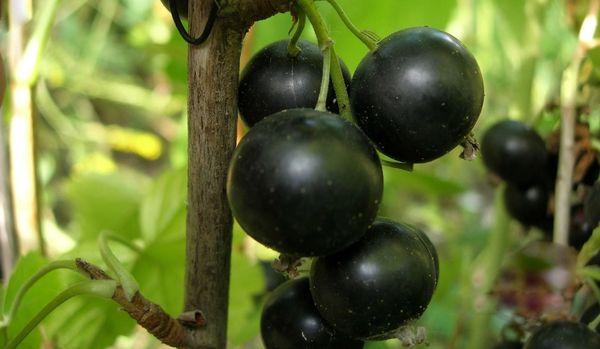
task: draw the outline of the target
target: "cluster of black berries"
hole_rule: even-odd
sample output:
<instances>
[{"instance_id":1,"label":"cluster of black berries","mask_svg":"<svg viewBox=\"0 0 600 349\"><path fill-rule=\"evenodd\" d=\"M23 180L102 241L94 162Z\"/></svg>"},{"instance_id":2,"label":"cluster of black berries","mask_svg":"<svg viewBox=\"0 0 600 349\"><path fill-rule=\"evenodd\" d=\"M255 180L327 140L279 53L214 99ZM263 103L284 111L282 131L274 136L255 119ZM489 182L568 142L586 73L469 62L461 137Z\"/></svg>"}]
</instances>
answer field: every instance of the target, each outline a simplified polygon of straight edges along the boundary
<instances>
[{"instance_id":1,"label":"cluster of black berries","mask_svg":"<svg viewBox=\"0 0 600 349\"><path fill-rule=\"evenodd\" d=\"M520 122L511 120L503 120L492 126L483 136L481 149L484 162L488 169L507 182L504 194L504 200L507 211L515 219L525 226L534 226L545 232L550 239L553 225L552 200L558 164L558 149L552 150L535 130ZM571 211L571 226L569 240L570 245L578 249L589 239L593 230L598 224L600 213L598 199L591 186L597 181L600 169L597 159L593 153L594 158L590 164L574 183L573 190L583 187L579 202L573 204Z\"/></svg>"},{"instance_id":2,"label":"cluster of black berries","mask_svg":"<svg viewBox=\"0 0 600 349\"><path fill-rule=\"evenodd\" d=\"M600 334L591 330L583 323L561 320L552 322L542 326L535 331L524 344L518 341L505 341L494 346L494 349L596 349L600 348Z\"/></svg>"},{"instance_id":3,"label":"cluster of black berries","mask_svg":"<svg viewBox=\"0 0 600 349\"><path fill-rule=\"evenodd\" d=\"M383 171L376 149L396 160L407 163L426 162L444 155L459 144L468 136L480 113L483 101L483 81L476 61L457 39L444 32L429 28L414 28L398 32L381 41L376 49L366 55L352 78L342 62L343 72L356 124L339 117L336 95L331 87L326 105L329 112L313 110L319 95L323 68L323 55L317 46L303 41L297 42L302 51L294 57L288 51L288 41L275 42L257 53L242 72L238 98L240 113L249 130L233 154L228 176L227 193L232 212L242 228L257 241L283 254L298 257L314 257L309 276L286 282L274 290L267 301L262 314L261 333L266 348L362 348L364 340L378 340L396 337L399 329L420 316L428 306L437 285L439 274L438 256L433 244L423 232L408 225L377 217L383 191Z\"/></svg>"}]
</instances>

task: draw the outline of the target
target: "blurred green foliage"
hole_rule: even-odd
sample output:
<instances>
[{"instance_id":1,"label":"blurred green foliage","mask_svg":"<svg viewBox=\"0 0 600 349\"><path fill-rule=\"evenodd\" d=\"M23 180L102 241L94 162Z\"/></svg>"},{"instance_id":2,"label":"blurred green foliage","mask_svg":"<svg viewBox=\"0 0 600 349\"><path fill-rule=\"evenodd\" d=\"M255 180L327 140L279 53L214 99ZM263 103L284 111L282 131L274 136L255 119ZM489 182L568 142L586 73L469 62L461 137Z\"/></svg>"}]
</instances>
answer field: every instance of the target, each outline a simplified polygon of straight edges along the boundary
<instances>
[{"instance_id":1,"label":"blurred green foliage","mask_svg":"<svg viewBox=\"0 0 600 349\"><path fill-rule=\"evenodd\" d=\"M95 239L105 229L123 235L141 247L140 255L115 245L117 254L131 269L145 295L176 315L183 305L185 202L187 47L174 28L169 15L158 0L63 0L41 67L41 75L35 89L35 104L38 113L39 169L43 190L43 228L53 258L82 257L100 263ZM546 134L557 128L558 112L545 110L547 103L557 100L561 73L570 59L577 40L563 0L451 0L427 1L387 0L372 1L338 0L358 27L372 30L383 37L402 28L425 25L445 30L461 39L475 55L485 76L486 98L484 109L475 131L478 135L495 121L508 117L531 123ZM494 190L488 181L481 161L466 162L458 158L459 149L432 163L418 166L410 173L392 169L385 169L385 194L381 215L422 227L436 244L440 253L441 279L432 304L418 324L427 326L430 348L464 348L473 314L473 273L482 264L480 254L495 224ZM159 346L111 302L76 298L60 308L22 347L37 348L41 340L55 343L57 348L150 348ZM264 282L258 259L274 257L253 243L236 227L233 250L229 335L232 348L259 348L258 327ZM368 49L348 32L326 2L317 3L329 24L338 52L352 72ZM249 54L274 41L287 37L292 21L289 14L281 14L256 24L247 37L245 49ZM16 326L77 276L63 273L44 279L27 297ZM21 259L16 275L5 290L5 310L17 285L43 263L41 256L29 255ZM497 338L499 328L509 317L501 313L493 316L492 326L484 329L488 344ZM518 246L519 227L512 223L505 233L508 247ZM399 348L399 342L371 343L368 348ZM315 36L308 27L303 36L315 42ZM594 62L600 62L600 50L592 51ZM590 122L600 128L599 114ZM33 0L34 8L44 0ZM1 45L6 44L4 27Z\"/></svg>"}]
</instances>

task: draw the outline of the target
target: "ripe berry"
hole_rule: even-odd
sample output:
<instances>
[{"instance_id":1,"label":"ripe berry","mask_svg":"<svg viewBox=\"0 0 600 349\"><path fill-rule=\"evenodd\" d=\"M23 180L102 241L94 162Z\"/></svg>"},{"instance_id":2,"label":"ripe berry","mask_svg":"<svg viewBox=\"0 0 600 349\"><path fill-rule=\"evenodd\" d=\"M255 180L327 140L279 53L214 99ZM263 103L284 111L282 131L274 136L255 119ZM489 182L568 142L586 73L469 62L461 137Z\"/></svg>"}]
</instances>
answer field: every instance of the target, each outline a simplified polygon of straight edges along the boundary
<instances>
[{"instance_id":1,"label":"ripe berry","mask_svg":"<svg viewBox=\"0 0 600 349\"><path fill-rule=\"evenodd\" d=\"M504 120L492 126L484 135L482 140L481 149L483 160L488 169L495 173L503 179L512 184L520 187L525 188L534 183L542 183L545 179L546 160L547 154L545 144L543 140L534 130L522 123L510 120Z\"/></svg>"},{"instance_id":2,"label":"ripe berry","mask_svg":"<svg viewBox=\"0 0 600 349\"><path fill-rule=\"evenodd\" d=\"M291 57L288 53L288 39L274 43L264 48L255 55L243 70L239 86L238 97L238 105L242 119L250 128L265 117L286 109L301 108L314 108L319 96L322 77L323 57L322 53L318 46L306 41L300 40L298 44L302 51L295 57ZM327 101L327 110L335 113L339 112L332 83L330 83ZM351 77L345 65L341 62L343 75L348 86Z\"/></svg>"},{"instance_id":3,"label":"ripe berry","mask_svg":"<svg viewBox=\"0 0 600 349\"><path fill-rule=\"evenodd\" d=\"M341 252L328 256L319 258L313 262L310 275L311 291L317 308L326 321L334 328L354 338L363 339L383 339L392 337L397 329L409 321L417 318L424 312L430 301L436 286L438 273L437 254L425 234L410 226L384 219L377 219L362 239Z\"/></svg>"},{"instance_id":4,"label":"ripe berry","mask_svg":"<svg viewBox=\"0 0 600 349\"><path fill-rule=\"evenodd\" d=\"M592 331L586 326L580 323L565 321L556 321L540 327L537 331L536 330L525 344L524 349L596 349L600 348L600 335Z\"/></svg>"},{"instance_id":5,"label":"ripe berry","mask_svg":"<svg viewBox=\"0 0 600 349\"><path fill-rule=\"evenodd\" d=\"M233 156L229 171L227 190L230 205L235 217L246 232L262 244L283 253L304 256L320 256L339 251L362 237L376 216L383 189L382 169L376 152L365 135L354 125L336 115L307 109L292 109L275 114L258 123L241 141Z\"/></svg>"},{"instance_id":6,"label":"ripe berry","mask_svg":"<svg viewBox=\"0 0 600 349\"><path fill-rule=\"evenodd\" d=\"M178 13L182 18L187 18L188 16L188 0L176 0L177 7ZM169 0L161 0L166 9L170 11L170 9Z\"/></svg>"},{"instance_id":7,"label":"ripe berry","mask_svg":"<svg viewBox=\"0 0 600 349\"><path fill-rule=\"evenodd\" d=\"M548 208L549 191L542 185L533 186L528 189L524 190L514 186L509 185L505 188L504 195L504 203L508 213L522 224L526 226L542 226L549 219Z\"/></svg>"},{"instance_id":8,"label":"ripe berry","mask_svg":"<svg viewBox=\"0 0 600 349\"><path fill-rule=\"evenodd\" d=\"M416 163L428 162L445 154L454 148L470 133L480 114L484 97L484 88L481 73L475 59L460 41L447 33L427 27L419 27L399 31L382 40L376 50L367 54L358 67L352 81L350 95L352 110L360 127L365 131L381 152L392 158L403 162Z\"/></svg>"},{"instance_id":9,"label":"ripe berry","mask_svg":"<svg viewBox=\"0 0 600 349\"><path fill-rule=\"evenodd\" d=\"M334 349L358 349L363 348L363 342L351 339L335 331L325 322L316 309L310 294L308 277L286 282L277 288L269 297L264 307L261 318L261 335L266 349L298 349L311 348Z\"/></svg>"}]
</instances>

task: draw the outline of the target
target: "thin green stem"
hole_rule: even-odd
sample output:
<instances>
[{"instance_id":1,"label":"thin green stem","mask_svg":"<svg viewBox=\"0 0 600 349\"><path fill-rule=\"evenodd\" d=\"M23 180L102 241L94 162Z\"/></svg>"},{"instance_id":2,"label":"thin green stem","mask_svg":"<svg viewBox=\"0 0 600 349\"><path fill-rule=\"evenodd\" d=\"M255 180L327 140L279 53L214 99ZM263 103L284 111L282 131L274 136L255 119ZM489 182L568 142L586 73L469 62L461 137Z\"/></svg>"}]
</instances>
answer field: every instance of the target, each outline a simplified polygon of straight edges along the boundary
<instances>
[{"instance_id":1,"label":"thin green stem","mask_svg":"<svg viewBox=\"0 0 600 349\"><path fill-rule=\"evenodd\" d=\"M39 19L36 24L30 39L27 44L23 55L17 68L16 79L25 82L31 87L37 78L39 72L39 68L43 52L49 39L50 32L61 0L47 0L42 10Z\"/></svg>"},{"instance_id":2,"label":"thin green stem","mask_svg":"<svg viewBox=\"0 0 600 349\"><path fill-rule=\"evenodd\" d=\"M69 299L79 295L94 295L105 298L112 298L112 297L118 284L113 280L94 280L90 281L85 281L71 286L59 294L44 307L5 347L4 349L13 349L18 347L19 345L36 326L55 309Z\"/></svg>"},{"instance_id":3,"label":"thin green stem","mask_svg":"<svg viewBox=\"0 0 600 349\"><path fill-rule=\"evenodd\" d=\"M326 0L335 10L347 28L360 40L369 48L369 50L373 51L378 48L378 43L372 36L367 34L363 31L359 30L352 22L342 7L338 4L336 0Z\"/></svg>"},{"instance_id":4,"label":"thin green stem","mask_svg":"<svg viewBox=\"0 0 600 349\"><path fill-rule=\"evenodd\" d=\"M345 82L338 57L333 46L333 42L329 35L327 27L322 17L318 11L313 0L298 0L298 4L305 13L312 25L318 40L320 46L324 48L327 43L331 43L330 51L331 57L331 77L334 88L339 109L341 116L349 120L353 119L350 108L350 104Z\"/></svg>"},{"instance_id":5,"label":"thin green stem","mask_svg":"<svg viewBox=\"0 0 600 349\"><path fill-rule=\"evenodd\" d=\"M336 98L340 113L340 115L350 121L353 121L353 116L350 107L350 102L348 94L344 77L341 68L340 61L333 46L330 48L331 52L331 77L335 93L336 93Z\"/></svg>"},{"instance_id":6,"label":"thin green stem","mask_svg":"<svg viewBox=\"0 0 600 349\"><path fill-rule=\"evenodd\" d=\"M589 261L598 253L600 252L600 226L593 231L592 236L588 240L582 247L578 255L577 260L577 267L582 268L586 266Z\"/></svg>"},{"instance_id":7,"label":"thin green stem","mask_svg":"<svg viewBox=\"0 0 600 349\"><path fill-rule=\"evenodd\" d=\"M112 241L117 242L137 253L139 254L143 253L143 249L138 246L134 244L130 241L126 239L122 236L114 234L106 233L107 238Z\"/></svg>"},{"instance_id":8,"label":"thin green stem","mask_svg":"<svg viewBox=\"0 0 600 349\"><path fill-rule=\"evenodd\" d=\"M133 276L125 268L111 250L108 244L108 240L111 239L123 243L125 242L127 246L131 247L133 246L114 235L104 232L100 234L98 242L101 256L108 267L115 275L116 279L119 281L128 300L131 301L136 292L139 290L139 285Z\"/></svg>"},{"instance_id":9,"label":"thin green stem","mask_svg":"<svg viewBox=\"0 0 600 349\"><path fill-rule=\"evenodd\" d=\"M298 41L305 27L306 21L306 16L304 12L300 9L298 9L298 21L294 33L289 42L288 47L288 54L292 57L297 57L300 52L301 52L301 48L297 44Z\"/></svg>"},{"instance_id":10,"label":"thin green stem","mask_svg":"<svg viewBox=\"0 0 600 349\"><path fill-rule=\"evenodd\" d=\"M331 63L331 47L332 43L330 41L326 47L322 48L323 56L323 63L322 80L320 88L320 92L317 103L315 109L319 111L326 111L327 98L329 90L330 79Z\"/></svg>"},{"instance_id":11,"label":"thin green stem","mask_svg":"<svg viewBox=\"0 0 600 349\"><path fill-rule=\"evenodd\" d=\"M60 261L55 261L48 264L41 269L37 272L28 280L22 285L15 296L7 316L4 320L4 325L7 326L14 317L17 312L22 301L25 295L33 285L43 277L49 273L55 270L62 269L69 269L78 272L80 272L74 260L62 260Z\"/></svg>"},{"instance_id":12,"label":"thin green stem","mask_svg":"<svg viewBox=\"0 0 600 349\"><path fill-rule=\"evenodd\" d=\"M588 267L581 268L578 270L578 274L579 274L585 278L590 278L596 281L600 281L600 267L594 266L586 266Z\"/></svg>"}]
</instances>

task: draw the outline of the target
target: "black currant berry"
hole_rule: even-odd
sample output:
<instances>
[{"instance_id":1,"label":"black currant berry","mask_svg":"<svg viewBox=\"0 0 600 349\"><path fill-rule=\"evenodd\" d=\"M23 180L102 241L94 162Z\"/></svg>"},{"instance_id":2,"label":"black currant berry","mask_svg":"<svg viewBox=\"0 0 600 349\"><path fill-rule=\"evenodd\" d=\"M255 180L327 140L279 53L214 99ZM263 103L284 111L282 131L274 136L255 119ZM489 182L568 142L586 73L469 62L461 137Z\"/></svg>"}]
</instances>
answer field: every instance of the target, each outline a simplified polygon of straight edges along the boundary
<instances>
[{"instance_id":1,"label":"black currant berry","mask_svg":"<svg viewBox=\"0 0 600 349\"><path fill-rule=\"evenodd\" d=\"M311 348L334 349L358 349L363 348L363 342L351 339L331 328L320 315L315 307L310 293L308 277L286 282L277 288L269 297L263 309L261 320L261 335L266 349L300 349Z\"/></svg>"},{"instance_id":2,"label":"black currant berry","mask_svg":"<svg viewBox=\"0 0 600 349\"><path fill-rule=\"evenodd\" d=\"M494 346L493 349L521 349L523 348L523 344L521 342L515 341L502 341Z\"/></svg>"},{"instance_id":3,"label":"black currant berry","mask_svg":"<svg viewBox=\"0 0 600 349\"><path fill-rule=\"evenodd\" d=\"M447 33L427 27L420 27L399 31L382 40L375 51L367 54L358 67L352 80L350 96L352 109L357 122L376 145L380 151L390 157L403 162L414 163L428 162L445 154L454 148L470 133L480 114L484 97L484 88L481 73L475 59L460 41Z\"/></svg>"},{"instance_id":4,"label":"black currant berry","mask_svg":"<svg viewBox=\"0 0 600 349\"><path fill-rule=\"evenodd\" d=\"M543 140L534 130L522 123L511 120L504 120L492 126L484 135L482 140L481 149L483 160L488 169L489 169L506 181L521 188L525 188L532 184L545 181L546 165L547 153L545 144Z\"/></svg>"},{"instance_id":5,"label":"black currant berry","mask_svg":"<svg viewBox=\"0 0 600 349\"><path fill-rule=\"evenodd\" d=\"M382 168L375 150L367 138L358 127L336 115L309 109L291 109L269 116L252 128L240 143L233 156L228 175L227 192L232 211L242 228L251 236L266 246L287 254L305 256L320 256L338 251L361 238L376 216L383 190Z\"/></svg>"},{"instance_id":6,"label":"black currant berry","mask_svg":"<svg viewBox=\"0 0 600 349\"><path fill-rule=\"evenodd\" d=\"M274 43L264 48L255 55L243 70L239 86L238 97L238 105L241 117L250 128L265 117L283 110L297 108L314 108L318 99L322 78L323 56L319 47L306 41L300 40L298 44L302 51L295 57L291 57L288 53L288 39ZM332 83L330 83L327 101L327 110L335 113L339 112ZM345 65L340 61L346 85L349 85L351 77Z\"/></svg>"},{"instance_id":7,"label":"black currant berry","mask_svg":"<svg viewBox=\"0 0 600 349\"><path fill-rule=\"evenodd\" d=\"M587 223L593 231L600 223L600 181L595 183L595 184L588 194L585 201L584 208L585 219Z\"/></svg>"},{"instance_id":8,"label":"black currant berry","mask_svg":"<svg viewBox=\"0 0 600 349\"><path fill-rule=\"evenodd\" d=\"M504 194L504 203L508 213L522 224L526 226L541 226L549 219L548 209L549 191L542 185L537 185L524 190L509 184L505 189Z\"/></svg>"},{"instance_id":9,"label":"black currant berry","mask_svg":"<svg viewBox=\"0 0 600 349\"><path fill-rule=\"evenodd\" d=\"M427 308L436 287L438 270L437 255L430 241L425 243L426 235L410 226L383 219L377 219L363 238L346 249L332 255L319 258L313 262L310 275L311 291L317 308L326 321L337 330L357 339L383 339L392 337L397 329L408 321L419 317Z\"/></svg>"},{"instance_id":10,"label":"black currant berry","mask_svg":"<svg viewBox=\"0 0 600 349\"><path fill-rule=\"evenodd\" d=\"M188 0L176 0L177 7L178 13L182 18L187 18L188 16ZM166 9L170 11L170 9L169 0L161 0Z\"/></svg>"},{"instance_id":11,"label":"black currant berry","mask_svg":"<svg viewBox=\"0 0 600 349\"><path fill-rule=\"evenodd\" d=\"M545 325L536 330L526 343L523 349L596 349L600 348L600 335L592 331L586 326L580 323L565 321L556 321Z\"/></svg>"}]
</instances>

